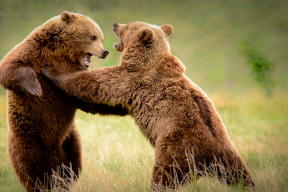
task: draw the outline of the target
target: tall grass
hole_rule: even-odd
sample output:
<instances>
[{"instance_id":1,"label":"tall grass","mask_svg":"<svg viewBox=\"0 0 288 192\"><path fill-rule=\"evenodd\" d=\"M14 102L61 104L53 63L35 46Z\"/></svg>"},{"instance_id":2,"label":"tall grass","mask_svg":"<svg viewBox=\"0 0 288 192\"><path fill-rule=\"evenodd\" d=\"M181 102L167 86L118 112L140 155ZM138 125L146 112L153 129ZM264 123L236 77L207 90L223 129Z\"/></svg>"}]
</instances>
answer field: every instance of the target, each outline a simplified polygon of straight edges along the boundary
<instances>
[{"instance_id":1,"label":"tall grass","mask_svg":"<svg viewBox=\"0 0 288 192\"><path fill-rule=\"evenodd\" d=\"M246 163L251 172L253 178L260 191L288 191L288 175L287 168L288 152L287 131L288 115L288 99L283 97L279 92L270 98L265 97L260 90L256 90L245 97L232 97L215 94L210 94L210 97L214 103L226 126L229 135L237 150ZM76 122L82 138L83 154L83 170L78 182L70 189L74 191L149 191L149 188L154 160L154 152L149 143L140 132L133 120L129 117L106 116L92 115L79 111L76 117ZM1 112L0 143L0 191L23 191L12 169L7 152L7 130L5 116L5 98L0 97ZM203 177L179 188L180 191L245 191L242 185L230 186L221 183L212 177Z\"/></svg>"}]
</instances>

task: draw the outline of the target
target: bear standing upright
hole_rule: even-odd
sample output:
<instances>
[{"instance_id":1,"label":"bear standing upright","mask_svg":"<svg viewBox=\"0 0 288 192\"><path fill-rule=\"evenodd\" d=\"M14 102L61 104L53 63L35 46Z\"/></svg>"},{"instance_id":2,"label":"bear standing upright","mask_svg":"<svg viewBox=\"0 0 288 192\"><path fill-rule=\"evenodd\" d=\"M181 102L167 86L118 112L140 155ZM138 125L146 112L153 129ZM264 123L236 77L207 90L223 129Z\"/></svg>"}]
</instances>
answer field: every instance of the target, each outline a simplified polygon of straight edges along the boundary
<instances>
[{"instance_id":1,"label":"bear standing upright","mask_svg":"<svg viewBox=\"0 0 288 192\"><path fill-rule=\"evenodd\" d=\"M171 54L168 42L168 36L172 34L172 27L168 25L158 26L140 22L136 22L125 25L114 23L114 32L120 38L120 42L114 45L114 49L121 52L121 61L119 65L87 72L63 73L54 68L50 63L42 63L42 72L59 88L69 95L87 102L104 103L111 105L121 105L127 109L143 133L149 140L151 144L155 149L155 161L152 178L151 189L155 190L159 188L181 184L193 173L201 175L206 173L217 175L220 180L232 183L239 182L243 179L245 185L254 186L252 178L248 169L241 157L239 156L230 140L224 125L212 102L200 88L184 75L184 67L180 60Z\"/></svg>"},{"instance_id":2,"label":"bear standing upright","mask_svg":"<svg viewBox=\"0 0 288 192\"><path fill-rule=\"evenodd\" d=\"M8 140L9 155L14 169L18 178L27 191L37 191L37 187L41 186L44 189L50 189L52 184L49 179L53 171L58 171L62 164L71 167L77 177L82 166L81 161L81 148L79 135L76 129L74 119L76 108L92 113L125 115L128 111L120 106L111 107L107 105L86 103L73 98L69 97L40 75L41 61L56 62L55 67L61 71L68 73L86 70L90 64L90 58L93 54L103 59L108 55L108 51L103 48L102 44L104 37L100 27L91 19L80 14L66 12L62 12L60 16L54 17L36 29L20 43L13 48L3 59L0 66L0 84L7 90L7 111L9 131ZM68 172L61 176L66 178L73 177Z\"/></svg>"}]
</instances>

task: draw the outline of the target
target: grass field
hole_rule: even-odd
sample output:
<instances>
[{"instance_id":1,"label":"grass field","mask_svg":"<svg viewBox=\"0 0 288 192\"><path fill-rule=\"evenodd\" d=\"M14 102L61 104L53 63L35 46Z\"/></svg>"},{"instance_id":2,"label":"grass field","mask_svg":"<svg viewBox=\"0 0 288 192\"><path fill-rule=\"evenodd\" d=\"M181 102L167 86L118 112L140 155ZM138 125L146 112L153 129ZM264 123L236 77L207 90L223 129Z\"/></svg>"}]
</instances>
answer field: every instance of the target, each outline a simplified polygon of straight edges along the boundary
<instances>
[{"instance_id":1,"label":"grass field","mask_svg":"<svg viewBox=\"0 0 288 192\"><path fill-rule=\"evenodd\" d=\"M288 69L288 3L284 1L255 0L255 1L244 0L240 2L230 0L210 1L159 1L153 0L141 1L124 0L120 2L115 0L99 1L81 0L38 1L28 0L0 0L0 60L14 46L25 38L33 29L52 17L60 14L63 10L78 12L88 16L97 21L103 30L105 37L104 46L111 52L105 60L92 60L92 67L98 67L116 65L119 61L119 53L113 50L112 46L117 40L111 30L113 22L127 23L135 21L143 21L159 25L169 23L173 25L174 31L170 39L171 53L181 59L186 67L185 74L205 91L214 103L225 124L231 140L251 171L252 176L260 191L288 191L288 172L287 168L288 156L288 99L287 95ZM126 191L149 191L149 187L154 159L154 152L148 141L144 138L131 118L125 117L90 115L80 111L76 115L76 122L81 136L83 148L83 172L77 184L73 187L71 191ZM6 102L5 91L0 87L0 192L24 191L17 179L10 162L7 150L7 137ZM265 97L265 91L260 89L254 78L247 60L241 51L241 41L246 41L270 59L275 65L273 76L275 84L271 97ZM213 178L205 177L182 187L178 191L245 191L241 185L233 187L221 184Z\"/></svg>"},{"instance_id":2,"label":"grass field","mask_svg":"<svg viewBox=\"0 0 288 192\"><path fill-rule=\"evenodd\" d=\"M149 191L149 185L152 172L152 168L154 160L152 148L148 142L142 135L130 117L123 117L90 115L79 111L76 118L77 125L81 135L83 147L83 155L84 169L79 181L71 190L74 191ZM259 91L254 91L250 97L242 98L223 98L223 95L212 94L211 98L225 123L231 139L236 148L248 166L257 185L260 191L288 191L288 174L287 169L288 155L287 124L288 108L287 110L288 98L280 101L278 97L269 98L263 97ZM0 191L23 191L11 166L7 152L7 129L5 113L5 97L0 97L1 114L0 125ZM179 191L245 191L241 185L233 187L221 184L215 179L206 177L198 180L179 189Z\"/></svg>"}]
</instances>

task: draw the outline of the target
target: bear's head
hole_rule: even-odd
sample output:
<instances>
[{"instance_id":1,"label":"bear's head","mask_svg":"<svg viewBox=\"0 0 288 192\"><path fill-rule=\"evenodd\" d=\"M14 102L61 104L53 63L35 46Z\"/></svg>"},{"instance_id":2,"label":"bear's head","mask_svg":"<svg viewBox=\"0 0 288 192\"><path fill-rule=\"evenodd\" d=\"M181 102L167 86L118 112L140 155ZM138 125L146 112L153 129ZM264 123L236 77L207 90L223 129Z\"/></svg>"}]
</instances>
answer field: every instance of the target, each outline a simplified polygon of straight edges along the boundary
<instances>
[{"instance_id":1,"label":"bear's head","mask_svg":"<svg viewBox=\"0 0 288 192\"><path fill-rule=\"evenodd\" d=\"M130 71L143 71L148 70L154 67L163 74L170 76L184 72L184 67L182 63L175 57L171 55L170 50L170 46L168 42L168 38L172 33L173 29L171 25L165 24L158 26L142 22L135 22L127 24L114 23L113 28L114 33L120 38L120 42L114 45L115 50L121 52L121 64L125 67Z\"/></svg>"},{"instance_id":2,"label":"bear's head","mask_svg":"<svg viewBox=\"0 0 288 192\"><path fill-rule=\"evenodd\" d=\"M102 43L104 39L103 33L101 29L97 23L88 17L75 13L70 13L65 11L59 16L57 16L51 19L38 28L35 32L35 37L39 42L42 49L42 55L43 61L51 62L59 69L63 71L69 72L73 72L87 69L90 64L90 56L96 56L100 58L104 58L110 53L104 49ZM50 60L56 60L61 62L54 62ZM68 62L69 66L62 62Z\"/></svg>"}]
</instances>

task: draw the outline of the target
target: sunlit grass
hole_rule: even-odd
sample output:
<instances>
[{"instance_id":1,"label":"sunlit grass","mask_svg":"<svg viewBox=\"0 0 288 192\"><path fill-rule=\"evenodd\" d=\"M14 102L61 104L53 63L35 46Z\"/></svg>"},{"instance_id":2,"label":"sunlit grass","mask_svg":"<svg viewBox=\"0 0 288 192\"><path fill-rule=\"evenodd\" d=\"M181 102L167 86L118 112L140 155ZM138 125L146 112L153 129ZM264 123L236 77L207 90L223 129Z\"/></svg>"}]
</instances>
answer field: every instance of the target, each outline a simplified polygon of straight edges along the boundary
<instances>
[{"instance_id":1,"label":"sunlit grass","mask_svg":"<svg viewBox=\"0 0 288 192\"><path fill-rule=\"evenodd\" d=\"M72 191L139 191L149 191L149 188L154 160L154 152L148 141L144 137L139 130L131 117L104 116L92 115L79 111L76 117L76 124L81 135L83 151L83 171L77 184L72 187ZM216 94L210 94L213 101L226 126L230 137L237 150L246 163L250 170L253 178L260 191L288 191L288 177L287 166L288 158L287 123L288 109L284 106L288 106L288 100L279 96L268 98L260 91L255 90L245 97L227 97ZM0 118L1 125L0 130L0 191L23 191L11 166L7 151L7 127L5 115ZM220 183L216 179L205 177L194 181L179 188L180 192L197 191L245 191L241 185L229 186ZM0 96L0 114L5 114L5 98L6 97Z\"/></svg>"}]
</instances>

